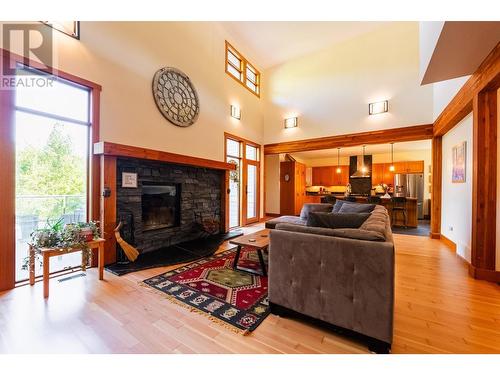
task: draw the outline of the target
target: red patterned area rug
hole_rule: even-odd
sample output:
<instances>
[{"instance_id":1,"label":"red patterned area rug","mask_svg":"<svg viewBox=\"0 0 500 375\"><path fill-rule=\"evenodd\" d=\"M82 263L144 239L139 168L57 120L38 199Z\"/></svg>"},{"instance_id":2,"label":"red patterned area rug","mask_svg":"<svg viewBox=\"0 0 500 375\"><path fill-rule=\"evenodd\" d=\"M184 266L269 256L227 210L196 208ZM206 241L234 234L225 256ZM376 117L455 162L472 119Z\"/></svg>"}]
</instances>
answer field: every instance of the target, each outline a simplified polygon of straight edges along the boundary
<instances>
[{"instance_id":1,"label":"red patterned area rug","mask_svg":"<svg viewBox=\"0 0 500 375\"><path fill-rule=\"evenodd\" d=\"M176 269L145 280L145 284L162 292L170 299L196 311L209 316L214 320L225 323L244 333L252 331L269 315L268 290L268 278L233 269L232 265L236 251L234 248ZM260 271L260 267L257 253L250 248L242 248L238 266L253 269Z\"/></svg>"}]
</instances>

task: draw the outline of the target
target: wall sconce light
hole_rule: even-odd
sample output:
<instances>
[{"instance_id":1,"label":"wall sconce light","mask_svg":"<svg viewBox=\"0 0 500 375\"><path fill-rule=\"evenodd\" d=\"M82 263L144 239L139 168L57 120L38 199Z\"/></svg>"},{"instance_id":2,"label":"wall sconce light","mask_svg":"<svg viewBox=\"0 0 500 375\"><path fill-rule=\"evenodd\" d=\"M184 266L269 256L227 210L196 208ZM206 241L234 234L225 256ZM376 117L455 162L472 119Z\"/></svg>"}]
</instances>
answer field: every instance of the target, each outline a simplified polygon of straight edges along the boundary
<instances>
[{"instance_id":1,"label":"wall sconce light","mask_svg":"<svg viewBox=\"0 0 500 375\"><path fill-rule=\"evenodd\" d=\"M298 117L292 117L284 120L284 127L285 129L297 127L298 125Z\"/></svg>"},{"instance_id":2,"label":"wall sconce light","mask_svg":"<svg viewBox=\"0 0 500 375\"><path fill-rule=\"evenodd\" d=\"M80 22L78 21L40 21L43 23L52 28L78 40L80 39Z\"/></svg>"},{"instance_id":3,"label":"wall sconce light","mask_svg":"<svg viewBox=\"0 0 500 375\"><path fill-rule=\"evenodd\" d=\"M239 107L232 105L230 107L230 111L231 117L232 117L239 120L241 119L241 111Z\"/></svg>"},{"instance_id":4,"label":"wall sconce light","mask_svg":"<svg viewBox=\"0 0 500 375\"><path fill-rule=\"evenodd\" d=\"M384 100L386 101L383 101L372 103L369 104L369 115L373 115L383 113L388 112L388 100Z\"/></svg>"}]
</instances>

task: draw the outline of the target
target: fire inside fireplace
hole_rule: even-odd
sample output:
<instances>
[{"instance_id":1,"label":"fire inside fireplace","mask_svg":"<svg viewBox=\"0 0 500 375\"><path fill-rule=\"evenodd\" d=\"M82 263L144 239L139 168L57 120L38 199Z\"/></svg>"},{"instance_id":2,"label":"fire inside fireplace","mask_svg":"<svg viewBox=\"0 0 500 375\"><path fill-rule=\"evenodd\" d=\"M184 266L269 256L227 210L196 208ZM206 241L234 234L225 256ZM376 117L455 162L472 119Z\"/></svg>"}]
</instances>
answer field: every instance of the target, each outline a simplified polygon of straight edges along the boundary
<instances>
[{"instance_id":1,"label":"fire inside fireplace","mask_svg":"<svg viewBox=\"0 0 500 375\"><path fill-rule=\"evenodd\" d=\"M143 231L146 231L179 226L180 222L180 184L162 185L148 185L142 185L142 221Z\"/></svg>"}]
</instances>

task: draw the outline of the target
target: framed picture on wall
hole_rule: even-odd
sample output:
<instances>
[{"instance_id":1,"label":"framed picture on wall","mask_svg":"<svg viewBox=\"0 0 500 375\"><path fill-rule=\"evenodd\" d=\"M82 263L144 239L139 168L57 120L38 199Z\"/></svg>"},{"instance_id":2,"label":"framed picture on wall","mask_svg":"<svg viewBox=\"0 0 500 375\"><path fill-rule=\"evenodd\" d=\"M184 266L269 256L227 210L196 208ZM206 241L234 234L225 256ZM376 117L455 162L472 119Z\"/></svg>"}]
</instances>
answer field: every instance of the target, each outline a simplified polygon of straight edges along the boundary
<instances>
[{"instance_id":1,"label":"framed picture on wall","mask_svg":"<svg viewBox=\"0 0 500 375\"><path fill-rule=\"evenodd\" d=\"M452 183L465 183L466 179L466 140L457 145L452 148Z\"/></svg>"}]
</instances>

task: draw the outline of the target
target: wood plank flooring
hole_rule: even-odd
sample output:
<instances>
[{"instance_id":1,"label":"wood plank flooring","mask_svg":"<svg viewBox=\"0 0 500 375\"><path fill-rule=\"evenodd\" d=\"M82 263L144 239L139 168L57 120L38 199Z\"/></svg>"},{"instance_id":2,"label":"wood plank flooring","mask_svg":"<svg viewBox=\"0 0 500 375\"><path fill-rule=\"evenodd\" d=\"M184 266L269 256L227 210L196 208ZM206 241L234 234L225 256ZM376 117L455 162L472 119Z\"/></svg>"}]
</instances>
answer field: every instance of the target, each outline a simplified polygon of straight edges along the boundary
<instances>
[{"instance_id":1,"label":"wood plank flooring","mask_svg":"<svg viewBox=\"0 0 500 375\"><path fill-rule=\"evenodd\" d=\"M50 297L46 302L42 296L42 283L37 283L34 287L24 286L0 294L0 353L367 353L366 345L299 321L270 315L252 334L245 336L237 334L202 316L172 303L138 284L142 280L174 267L163 267L118 277L105 272L106 281L98 282L96 269L89 270L86 277L80 277L60 283L55 279L51 280ZM439 240L405 235L395 235L396 249L396 297L393 353L500 353L500 285L471 279L463 262ZM263 228L260 224L244 229L248 233ZM220 252L232 246L226 243L221 246Z\"/></svg>"}]
</instances>

